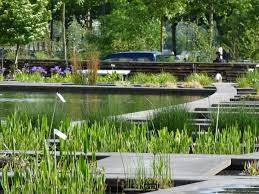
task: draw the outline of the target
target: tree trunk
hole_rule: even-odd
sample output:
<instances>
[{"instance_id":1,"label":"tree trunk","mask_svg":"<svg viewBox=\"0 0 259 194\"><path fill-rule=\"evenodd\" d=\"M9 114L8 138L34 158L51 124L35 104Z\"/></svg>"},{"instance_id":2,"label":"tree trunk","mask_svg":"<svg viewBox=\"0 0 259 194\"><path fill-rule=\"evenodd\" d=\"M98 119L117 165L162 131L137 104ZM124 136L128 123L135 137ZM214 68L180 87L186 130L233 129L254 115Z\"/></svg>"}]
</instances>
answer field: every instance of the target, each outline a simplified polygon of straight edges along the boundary
<instances>
[{"instance_id":1,"label":"tree trunk","mask_svg":"<svg viewBox=\"0 0 259 194\"><path fill-rule=\"evenodd\" d=\"M177 51L176 44L177 46L176 37L176 31L177 23L174 21L172 21L171 26L172 40L172 52L173 50L175 57L177 53Z\"/></svg>"},{"instance_id":2,"label":"tree trunk","mask_svg":"<svg viewBox=\"0 0 259 194\"><path fill-rule=\"evenodd\" d=\"M16 46L15 60L15 68L17 68L18 62L18 57L20 46L18 43Z\"/></svg>"},{"instance_id":3,"label":"tree trunk","mask_svg":"<svg viewBox=\"0 0 259 194\"><path fill-rule=\"evenodd\" d=\"M210 37L209 41L210 47L211 49L213 45L214 33L214 8L213 3L212 1L210 8L209 24L210 25L209 29L210 33Z\"/></svg>"},{"instance_id":4,"label":"tree trunk","mask_svg":"<svg viewBox=\"0 0 259 194\"><path fill-rule=\"evenodd\" d=\"M66 65L67 63L67 50L66 37L66 33L65 18L66 17L65 14L66 6L65 8L65 3L64 1L62 8L62 33L63 49L64 58Z\"/></svg>"},{"instance_id":5,"label":"tree trunk","mask_svg":"<svg viewBox=\"0 0 259 194\"><path fill-rule=\"evenodd\" d=\"M53 53L54 47L53 43L54 41L54 23L53 14L54 10L52 9L54 9L54 5L52 4L54 4L52 0L51 3L51 15L50 30L50 48L49 50L51 55Z\"/></svg>"},{"instance_id":6,"label":"tree trunk","mask_svg":"<svg viewBox=\"0 0 259 194\"><path fill-rule=\"evenodd\" d=\"M160 52L164 51L163 50L163 43L164 45L163 38L163 29L164 21L164 17L161 17L160 31Z\"/></svg>"}]
</instances>

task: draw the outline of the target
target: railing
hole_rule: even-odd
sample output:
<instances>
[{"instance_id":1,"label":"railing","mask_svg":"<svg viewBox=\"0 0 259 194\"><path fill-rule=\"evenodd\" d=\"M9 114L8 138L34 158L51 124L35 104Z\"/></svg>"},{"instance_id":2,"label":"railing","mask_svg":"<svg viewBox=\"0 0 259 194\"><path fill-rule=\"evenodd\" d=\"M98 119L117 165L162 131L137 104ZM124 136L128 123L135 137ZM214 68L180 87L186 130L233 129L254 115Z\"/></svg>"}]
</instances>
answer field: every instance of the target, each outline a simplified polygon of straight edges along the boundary
<instances>
[{"instance_id":1,"label":"railing","mask_svg":"<svg viewBox=\"0 0 259 194\"><path fill-rule=\"evenodd\" d=\"M234 81L238 77L246 72L250 68L255 69L257 64L247 63L189 63L191 62L184 63L174 62L176 63L168 62L101 62L100 69L105 69L130 70L132 75L137 72L152 73L169 72L176 76L180 79L184 78L190 74L195 72L200 73L206 73L211 76L215 76L218 73L220 73L225 81ZM25 63L27 63L32 66L44 66L47 70L57 65L63 67L67 66L66 65L64 60L28 60L22 59L24 60L19 60L19 64L17 65L21 68ZM9 60L4 60L4 67L9 68L13 61ZM87 68L87 61L81 61L82 68Z\"/></svg>"}]
</instances>

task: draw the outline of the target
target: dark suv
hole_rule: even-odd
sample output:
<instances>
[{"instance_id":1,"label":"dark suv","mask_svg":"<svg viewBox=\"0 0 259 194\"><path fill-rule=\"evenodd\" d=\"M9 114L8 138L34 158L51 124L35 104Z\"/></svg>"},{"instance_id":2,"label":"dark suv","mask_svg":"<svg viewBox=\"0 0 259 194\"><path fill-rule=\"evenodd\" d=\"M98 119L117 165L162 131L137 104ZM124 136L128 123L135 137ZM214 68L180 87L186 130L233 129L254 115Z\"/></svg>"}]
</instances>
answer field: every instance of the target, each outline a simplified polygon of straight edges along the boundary
<instances>
[{"instance_id":1,"label":"dark suv","mask_svg":"<svg viewBox=\"0 0 259 194\"><path fill-rule=\"evenodd\" d=\"M128 52L122 52L111 54L107 56L102 59L104 61L111 61L118 62L116 61L123 62L135 61L144 62L153 62L157 61L157 57L161 54L158 52L140 51L132 51Z\"/></svg>"}]
</instances>

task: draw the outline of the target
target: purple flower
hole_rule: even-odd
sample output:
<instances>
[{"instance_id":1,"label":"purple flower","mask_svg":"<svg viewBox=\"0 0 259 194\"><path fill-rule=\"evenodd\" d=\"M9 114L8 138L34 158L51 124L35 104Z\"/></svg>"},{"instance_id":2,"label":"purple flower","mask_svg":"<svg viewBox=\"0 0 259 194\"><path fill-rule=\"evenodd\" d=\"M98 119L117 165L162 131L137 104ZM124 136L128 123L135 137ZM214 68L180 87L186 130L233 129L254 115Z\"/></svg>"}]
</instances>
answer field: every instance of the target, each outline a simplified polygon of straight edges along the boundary
<instances>
[{"instance_id":1,"label":"purple flower","mask_svg":"<svg viewBox=\"0 0 259 194\"><path fill-rule=\"evenodd\" d=\"M39 66L33 66L30 71L32 73L37 73L38 72L42 74L47 74L47 72L43 67Z\"/></svg>"},{"instance_id":2,"label":"purple flower","mask_svg":"<svg viewBox=\"0 0 259 194\"><path fill-rule=\"evenodd\" d=\"M64 74L71 73L71 68L70 67L66 67L63 72Z\"/></svg>"},{"instance_id":3,"label":"purple flower","mask_svg":"<svg viewBox=\"0 0 259 194\"><path fill-rule=\"evenodd\" d=\"M59 66L55 66L55 67L50 69L51 73L53 74L57 73L55 74L62 74L62 70Z\"/></svg>"}]
</instances>

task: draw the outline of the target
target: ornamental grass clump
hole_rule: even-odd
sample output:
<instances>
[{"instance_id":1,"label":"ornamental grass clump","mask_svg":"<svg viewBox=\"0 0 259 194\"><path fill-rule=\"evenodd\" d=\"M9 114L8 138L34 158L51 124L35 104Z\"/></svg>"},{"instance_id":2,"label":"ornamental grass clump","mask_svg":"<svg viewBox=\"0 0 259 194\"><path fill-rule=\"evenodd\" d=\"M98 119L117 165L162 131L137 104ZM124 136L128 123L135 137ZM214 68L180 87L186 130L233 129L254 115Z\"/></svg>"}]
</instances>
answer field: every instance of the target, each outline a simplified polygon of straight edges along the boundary
<instances>
[{"instance_id":1,"label":"ornamental grass clump","mask_svg":"<svg viewBox=\"0 0 259 194\"><path fill-rule=\"evenodd\" d=\"M188 82L190 86L191 84L192 83L197 83L192 85L193 86L199 86L200 88L200 85L204 87L204 86L208 86L212 85L213 81L213 79L206 74L204 73L194 73L190 75L185 79L186 84L189 85L187 84Z\"/></svg>"},{"instance_id":2,"label":"ornamental grass clump","mask_svg":"<svg viewBox=\"0 0 259 194\"><path fill-rule=\"evenodd\" d=\"M250 87L252 87L257 90L258 93L259 91L259 70L253 70L255 71L250 71L245 74L242 76L238 78L237 78L236 82L238 83L241 88Z\"/></svg>"},{"instance_id":3,"label":"ornamental grass clump","mask_svg":"<svg viewBox=\"0 0 259 194\"><path fill-rule=\"evenodd\" d=\"M95 85L97 82L98 76L99 64L100 66L99 55L101 55L97 52L94 52L90 53L88 60L89 60L87 65L88 73L88 83L91 85Z\"/></svg>"},{"instance_id":4,"label":"ornamental grass clump","mask_svg":"<svg viewBox=\"0 0 259 194\"><path fill-rule=\"evenodd\" d=\"M138 73L132 76L130 80L132 84L143 84L146 86L159 86L164 85L162 86L170 85L172 88L172 85L176 85L177 80L176 77L169 73L166 73L162 72L164 73L154 74Z\"/></svg>"},{"instance_id":5,"label":"ornamental grass clump","mask_svg":"<svg viewBox=\"0 0 259 194\"><path fill-rule=\"evenodd\" d=\"M78 57L75 50L74 49L72 56L72 82L75 84L81 84L79 85L87 84L87 78L82 72L83 68L79 61Z\"/></svg>"},{"instance_id":6,"label":"ornamental grass clump","mask_svg":"<svg viewBox=\"0 0 259 194\"><path fill-rule=\"evenodd\" d=\"M157 130L161 129L165 127L170 131L174 131L177 129L181 130L184 129L190 129L193 127L192 118L191 114L183 107L175 106L176 107L164 108L154 113L154 114L148 123L149 129L152 130Z\"/></svg>"}]
</instances>

